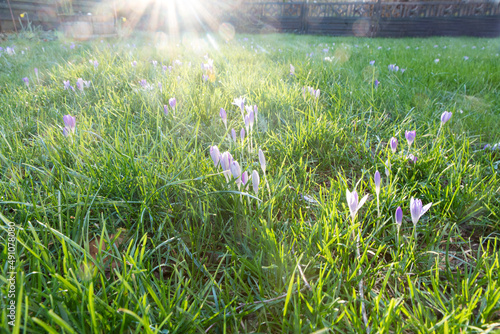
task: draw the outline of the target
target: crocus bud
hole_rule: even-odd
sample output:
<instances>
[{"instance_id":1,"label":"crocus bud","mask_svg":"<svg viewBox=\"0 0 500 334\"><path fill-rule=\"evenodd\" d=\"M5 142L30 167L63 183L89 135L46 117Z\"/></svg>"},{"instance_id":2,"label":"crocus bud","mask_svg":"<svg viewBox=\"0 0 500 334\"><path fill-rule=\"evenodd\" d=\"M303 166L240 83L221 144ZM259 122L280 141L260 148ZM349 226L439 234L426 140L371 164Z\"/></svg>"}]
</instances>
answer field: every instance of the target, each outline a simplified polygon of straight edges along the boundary
<instances>
[{"instance_id":1,"label":"crocus bud","mask_svg":"<svg viewBox=\"0 0 500 334\"><path fill-rule=\"evenodd\" d=\"M412 131L405 131L405 136L409 146L410 148L415 139L416 135L416 130Z\"/></svg>"},{"instance_id":2,"label":"crocus bud","mask_svg":"<svg viewBox=\"0 0 500 334\"><path fill-rule=\"evenodd\" d=\"M235 142L237 141L235 129L233 129L235 128L231 129L231 135L234 142Z\"/></svg>"},{"instance_id":3,"label":"crocus bud","mask_svg":"<svg viewBox=\"0 0 500 334\"><path fill-rule=\"evenodd\" d=\"M378 169L375 173L374 177L375 189L377 195L377 197L380 193L381 177L379 172Z\"/></svg>"},{"instance_id":4,"label":"crocus bud","mask_svg":"<svg viewBox=\"0 0 500 334\"><path fill-rule=\"evenodd\" d=\"M262 150L260 148L258 153L260 165L261 165L261 168L265 174L266 172L266 162L264 154Z\"/></svg>"},{"instance_id":5,"label":"crocus bud","mask_svg":"<svg viewBox=\"0 0 500 334\"><path fill-rule=\"evenodd\" d=\"M245 171L241 176L241 181L243 185L246 185L248 181L249 176L248 175L248 171Z\"/></svg>"},{"instance_id":6,"label":"crocus bud","mask_svg":"<svg viewBox=\"0 0 500 334\"><path fill-rule=\"evenodd\" d=\"M317 89L315 93L315 97L317 100L320 96L320 89Z\"/></svg>"},{"instance_id":7,"label":"crocus bud","mask_svg":"<svg viewBox=\"0 0 500 334\"><path fill-rule=\"evenodd\" d=\"M164 105L164 111L165 115L168 115L169 109L168 111L168 106L166 105Z\"/></svg>"},{"instance_id":8,"label":"crocus bud","mask_svg":"<svg viewBox=\"0 0 500 334\"><path fill-rule=\"evenodd\" d=\"M28 77L25 77L22 79L24 83L25 83L28 88L29 86L29 81Z\"/></svg>"},{"instance_id":9,"label":"crocus bud","mask_svg":"<svg viewBox=\"0 0 500 334\"><path fill-rule=\"evenodd\" d=\"M222 108L220 110L220 116L226 128L227 128L227 115L226 111Z\"/></svg>"},{"instance_id":10,"label":"crocus bud","mask_svg":"<svg viewBox=\"0 0 500 334\"><path fill-rule=\"evenodd\" d=\"M176 105L176 98L174 97L169 99L169 104L172 109L175 109Z\"/></svg>"},{"instance_id":11,"label":"crocus bud","mask_svg":"<svg viewBox=\"0 0 500 334\"><path fill-rule=\"evenodd\" d=\"M446 112L443 112L441 116L441 120L442 124L444 124L451 119L452 115L452 112L444 111Z\"/></svg>"},{"instance_id":12,"label":"crocus bud","mask_svg":"<svg viewBox=\"0 0 500 334\"><path fill-rule=\"evenodd\" d=\"M403 213L401 207L399 207L396 209L395 216L395 220L398 227L399 228L401 226L403 217Z\"/></svg>"},{"instance_id":13,"label":"crocus bud","mask_svg":"<svg viewBox=\"0 0 500 334\"><path fill-rule=\"evenodd\" d=\"M392 164L391 166L390 160L387 160L385 164L386 168L385 166L385 173L388 178L389 178L391 170Z\"/></svg>"},{"instance_id":14,"label":"crocus bud","mask_svg":"<svg viewBox=\"0 0 500 334\"><path fill-rule=\"evenodd\" d=\"M255 170L253 170L252 175L252 179L253 189L256 194L258 194L259 185L260 181L260 178L258 172Z\"/></svg>"},{"instance_id":15,"label":"crocus bud","mask_svg":"<svg viewBox=\"0 0 500 334\"><path fill-rule=\"evenodd\" d=\"M231 166L230 165L231 172L234 178L237 179L241 176L241 169L238 162L236 161L232 161Z\"/></svg>"},{"instance_id":16,"label":"crocus bud","mask_svg":"<svg viewBox=\"0 0 500 334\"><path fill-rule=\"evenodd\" d=\"M242 142L244 141L245 135L245 130L243 127L240 132L240 137Z\"/></svg>"},{"instance_id":17,"label":"crocus bud","mask_svg":"<svg viewBox=\"0 0 500 334\"><path fill-rule=\"evenodd\" d=\"M390 147L393 153L395 153L397 148L398 142L398 140L394 137L392 137L390 141Z\"/></svg>"},{"instance_id":18,"label":"crocus bud","mask_svg":"<svg viewBox=\"0 0 500 334\"><path fill-rule=\"evenodd\" d=\"M210 149L210 154L216 168L219 163L220 159L220 154L219 150L217 146L211 146Z\"/></svg>"}]
</instances>

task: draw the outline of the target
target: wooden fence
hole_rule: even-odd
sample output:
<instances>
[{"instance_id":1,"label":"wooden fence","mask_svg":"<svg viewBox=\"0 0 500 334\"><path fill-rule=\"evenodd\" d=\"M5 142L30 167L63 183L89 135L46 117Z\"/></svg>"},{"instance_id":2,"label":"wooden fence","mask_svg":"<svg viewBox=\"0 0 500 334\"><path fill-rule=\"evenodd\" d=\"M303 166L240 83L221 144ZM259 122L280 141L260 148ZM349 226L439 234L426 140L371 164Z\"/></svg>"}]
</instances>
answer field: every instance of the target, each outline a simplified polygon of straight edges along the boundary
<instances>
[{"instance_id":1,"label":"wooden fence","mask_svg":"<svg viewBox=\"0 0 500 334\"><path fill-rule=\"evenodd\" d=\"M216 15L219 22L231 22L240 33L244 31L255 32L272 31L349 36L392 37L445 35L450 36L474 36L493 37L500 36L500 2L357 2L331 2L327 3L283 2L231 2L231 6L226 6L226 12L222 15ZM45 29L57 28L62 20L57 15L56 0L10 0L13 13L11 14L6 0L0 0L0 28L7 31L14 30L12 15L18 29L20 28L19 15L25 11L29 16L21 19L25 25L28 18L34 26L41 26ZM167 30L170 14L155 10L157 4L164 4L166 0L135 0L146 8L140 14L135 29ZM100 0L73 0L73 12L103 14L116 13L116 4L120 16L135 17L134 8L119 8L124 1ZM156 14L159 24L154 26L148 24L152 13ZM178 17L177 21L183 30L190 26L182 27L182 22L186 23L186 17ZM222 1L202 0L209 6ZM202 24L198 29L207 29ZM197 16L193 21L200 21Z\"/></svg>"},{"instance_id":2,"label":"wooden fence","mask_svg":"<svg viewBox=\"0 0 500 334\"><path fill-rule=\"evenodd\" d=\"M474 36L493 37L500 36L500 2L486 2L383 2L347 2L325 3L289 3L277 2L255 3L244 3L240 8L238 15L232 16L231 21L242 30L258 30L318 34L325 34L347 36L411 37L440 35L449 36Z\"/></svg>"}]
</instances>

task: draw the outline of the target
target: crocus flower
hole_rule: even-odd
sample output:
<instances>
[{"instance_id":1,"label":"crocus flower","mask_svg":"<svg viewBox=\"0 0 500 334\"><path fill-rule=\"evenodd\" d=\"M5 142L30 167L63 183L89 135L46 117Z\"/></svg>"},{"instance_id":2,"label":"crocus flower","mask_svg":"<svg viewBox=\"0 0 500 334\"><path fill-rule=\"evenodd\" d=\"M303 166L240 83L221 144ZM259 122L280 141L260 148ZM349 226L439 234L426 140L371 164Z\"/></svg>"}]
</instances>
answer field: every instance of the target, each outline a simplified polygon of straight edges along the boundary
<instances>
[{"instance_id":1,"label":"crocus flower","mask_svg":"<svg viewBox=\"0 0 500 334\"><path fill-rule=\"evenodd\" d=\"M437 64L439 61L439 59L435 59L434 62Z\"/></svg>"},{"instance_id":2,"label":"crocus flower","mask_svg":"<svg viewBox=\"0 0 500 334\"><path fill-rule=\"evenodd\" d=\"M295 68L291 63L290 66L290 75L293 75L291 76L295 75Z\"/></svg>"},{"instance_id":3,"label":"crocus flower","mask_svg":"<svg viewBox=\"0 0 500 334\"><path fill-rule=\"evenodd\" d=\"M76 118L68 114L68 115L63 116L63 121L65 125L65 127L63 130L64 135L67 136L71 133L74 133L76 128Z\"/></svg>"},{"instance_id":4,"label":"crocus flower","mask_svg":"<svg viewBox=\"0 0 500 334\"><path fill-rule=\"evenodd\" d=\"M241 169L238 162L234 160L231 164L230 169L233 176L237 181L235 182L242 182L239 179L241 175Z\"/></svg>"},{"instance_id":5,"label":"crocus flower","mask_svg":"<svg viewBox=\"0 0 500 334\"><path fill-rule=\"evenodd\" d=\"M208 81L209 77L208 75L203 74L202 77L202 81L204 82Z\"/></svg>"},{"instance_id":6,"label":"crocus flower","mask_svg":"<svg viewBox=\"0 0 500 334\"><path fill-rule=\"evenodd\" d=\"M391 64L389 65L388 66L388 70L390 71L394 71L395 67L395 64Z\"/></svg>"},{"instance_id":7,"label":"crocus flower","mask_svg":"<svg viewBox=\"0 0 500 334\"><path fill-rule=\"evenodd\" d=\"M375 60L373 60L368 63L372 66L375 64Z\"/></svg>"},{"instance_id":8,"label":"crocus flower","mask_svg":"<svg viewBox=\"0 0 500 334\"><path fill-rule=\"evenodd\" d=\"M162 68L164 72L166 72L168 68L166 65L163 65Z\"/></svg>"},{"instance_id":9,"label":"crocus flower","mask_svg":"<svg viewBox=\"0 0 500 334\"><path fill-rule=\"evenodd\" d=\"M240 137L242 142L244 141L245 135L245 130L243 127L240 132Z\"/></svg>"},{"instance_id":10,"label":"crocus flower","mask_svg":"<svg viewBox=\"0 0 500 334\"><path fill-rule=\"evenodd\" d=\"M432 203L426 204L428 205L422 206L422 201L418 199L414 199L413 196L410 201L410 209L413 225L414 223L415 227L419 220L428 210L431 207Z\"/></svg>"},{"instance_id":11,"label":"crocus flower","mask_svg":"<svg viewBox=\"0 0 500 334\"><path fill-rule=\"evenodd\" d=\"M168 115L169 109L168 111L168 106L166 105L164 105L164 111L165 115Z\"/></svg>"},{"instance_id":12,"label":"crocus flower","mask_svg":"<svg viewBox=\"0 0 500 334\"><path fill-rule=\"evenodd\" d=\"M366 201L369 195L365 195L358 203L358 194L356 190L352 192L350 192L347 188L346 191L346 197L352 219L354 220L355 217L359 209L363 206Z\"/></svg>"},{"instance_id":13,"label":"crocus flower","mask_svg":"<svg viewBox=\"0 0 500 334\"><path fill-rule=\"evenodd\" d=\"M78 78L76 84L77 89L79 89L81 91L85 90L84 89L84 82L82 78Z\"/></svg>"},{"instance_id":14,"label":"crocus flower","mask_svg":"<svg viewBox=\"0 0 500 334\"><path fill-rule=\"evenodd\" d=\"M385 164L385 173L388 178L390 175L392 164L391 166L390 160L387 160Z\"/></svg>"},{"instance_id":15,"label":"crocus flower","mask_svg":"<svg viewBox=\"0 0 500 334\"><path fill-rule=\"evenodd\" d=\"M137 61L134 61L131 63L133 67L136 67L137 65Z\"/></svg>"},{"instance_id":16,"label":"crocus flower","mask_svg":"<svg viewBox=\"0 0 500 334\"><path fill-rule=\"evenodd\" d=\"M34 70L36 76L38 77L38 68L35 67Z\"/></svg>"},{"instance_id":17,"label":"crocus flower","mask_svg":"<svg viewBox=\"0 0 500 334\"><path fill-rule=\"evenodd\" d=\"M444 111L441 116L441 123L444 124L448 121L449 121L452 116L452 112Z\"/></svg>"},{"instance_id":18,"label":"crocus flower","mask_svg":"<svg viewBox=\"0 0 500 334\"><path fill-rule=\"evenodd\" d=\"M377 88L380 82L376 79L375 78L374 84L375 88Z\"/></svg>"},{"instance_id":19,"label":"crocus flower","mask_svg":"<svg viewBox=\"0 0 500 334\"><path fill-rule=\"evenodd\" d=\"M22 77L23 82L25 83L28 88L29 86L29 81L28 77L24 77L23 79Z\"/></svg>"},{"instance_id":20,"label":"crocus flower","mask_svg":"<svg viewBox=\"0 0 500 334\"><path fill-rule=\"evenodd\" d=\"M397 148L398 142L397 138L393 137L390 140L390 147L393 153L395 153Z\"/></svg>"},{"instance_id":21,"label":"crocus flower","mask_svg":"<svg viewBox=\"0 0 500 334\"><path fill-rule=\"evenodd\" d=\"M158 66L157 65L157 61L153 60L151 61L154 67Z\"/></svg>"},{"instance_id":22,"label":"crocus flower","mask_svg":"<svg viewBox=\"0 0 500 334\"><path fill-rule=\"evenodd\" d=\"M141 81L139 82L142 87L145 88L148 86L147 80L145 79L141 79L143 80L139 80Z\"/></svg>"},{"instance_id":23,"label":"crocus flower","mask_svg":"<svg viewBox=\"0 0 500 334\"><path fill-rule=\"evenodd\" d=\"M241 182L243 185L244 187L247 183L249 178L248 173L248 171L245 171L241 176Z\"/></svg>"},{"instance_id":24,"label":"crocus flower","mask_svg":"<svg viewBox=\"0 0 500 334\"><path fill-rule=\"evenodd\" d=\"M227 128L227 115L226 111L222 108L220 110L220 116L226 128Z\"/></svg>"},{"instance_id":25,"label":"crocus flower","mask_svg":"<svg viewBox=\"0 0 500 334\"><path fill-rule=\"evenodd\" d=\"M401 226L403 217L403 213L401 207L399 207L396 209L395 216L395 220L398 227L399 228Z\"/></svg>"},{"instance_id":26,"label":"crocus flower","mask_svg":"<svg viewBox=\"0 0 500 334\"><path fill-rule=\"evenodd\" d=\"M260 148L258 153L260 165L261 165L261 169L262 169L265 175L266 172L266 160L263 152Z\"/></svg>"},{"instance_id":27,"label":"crocus flower","mask_svg":"<svg viewBox=\"0 0 500 334\"><path fill-rule=\"evenodd\" d=\"M415 139L416 135L416 130L412 131L405 131L405 136L409 146L410 148Z\"/></svg>"},{"instance_id":28,"label":"crocus flower","mask_svg":"<svg viewBox=\"0 0 500 334\"><path fill-rule=\"evenodd\" d=\"M315 97L317 100L320 96L320 89L317 89L315 93Z\"/></svg>"},{"instance_id":29,"label":"crocus flower","mask_svg":"<svg viewBox=\"0 0 500 334\"><path fill-rule=\"evenodd\" d=\"M97 60L94 60L93 64L95 69L97 69L97 68L99 64Z\"/></svg>"},{"instance_id":30,"label":"crocus flower","mask_svg":"<svg viewBox=\"0 0 500 334\"><path fill-rule=\"evenodd\" d=\"M378 170L377 170L374 175L374 178L375 190L378 197L380 193L381 177L381 176Z\"/></svg>"},{"instance_id":31,"label":"crocus flower","mask_svg":"<svg viewBox=\"0 0 500 334\"><path fill-rule=\"evenodd\" d=\"M398 72L399 70L399 66L395 66L394 69L395 72Z\"/></svg>"},{"instance_id":32,"label":"crocus flower","mask_svg":"<svg viewBox=\"0 0 500 334\"><path fill-rule=\"evenodd\" d=\"M241 98L235 98L233 103L231 104L238 106L240 109L242 113L244 109L244 106L245 98L239 97Z\"/></svg>"},{"instance_id":33,"label":"crocus flower","mask_svg":"<svg viewBox=\"0 0 500 334\"><path fill-rule=\"evenodd\" d=\"M411 163L416 163L417 161L417 157L412 154L410 154L409 153L408 158Z\"/></svg>"},{"instance_id":34,"label":"crocus flower","mask_svg":"<svg viewBox=\"0 0 500 334\"><path fill-rule=\"evenodd\" d=\"M259 185L260 181L260 178L258 172L255 170L253 170L252 175L252 179L253 189L256 194L258 194Z\"/></svg>"},{"instance_id":35,"label":"crocus flower","mask_svg":"<svg viewBox=\"0 0 500 334\"><path fill-rule=\"evenodd\" d=\"M237 140L236 137L236 133L234 128L232 129L231 130L231 135L234 142L238 141Z\"/></svg>"},{"instance_id":36,"label":"crocus flower","mask_svg":"<svg viewBox=\"0 0 500 334\"><path fill-rule=\"evenodd\" d=\"M468 56L464 56L464 60L468 60L470 58Z\"/></svg>"},{"instance_id":37,"label":"crocus flower","mask_svg":"<svg viewBox=\"0 0 500 334\"><path fill-rule=\"evenodd\" d=\"M172 109L175 109L176 105L176 98L174 97L169 99L169 104Z\"/></svg>"},{"instance_id":38,"label":"crocus flower","mask_svg":"<svg viewBox=\"0 0 500 334\"><path fill-rule=\"evenodd\" d=\"M162 91L162 84L160 83L158 83L158 87L160 90L161 93Z\"/></svg>"}]
</instances>

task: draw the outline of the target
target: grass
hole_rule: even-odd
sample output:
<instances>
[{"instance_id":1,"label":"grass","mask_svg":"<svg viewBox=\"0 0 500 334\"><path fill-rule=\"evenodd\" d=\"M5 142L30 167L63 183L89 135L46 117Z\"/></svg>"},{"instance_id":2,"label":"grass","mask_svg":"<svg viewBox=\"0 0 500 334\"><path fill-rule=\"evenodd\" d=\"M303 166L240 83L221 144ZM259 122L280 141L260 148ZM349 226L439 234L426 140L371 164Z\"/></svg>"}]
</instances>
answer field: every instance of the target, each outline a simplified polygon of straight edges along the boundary
<instances>
[{"instance_id":1,"label":"grass","mask_svg":"<svg viewBox=\"0 0 500 334\"><path fill-rule=\"evenodd\" d=\"M16 299L8 297L9 260L7 247L1 248L1 331L24 333L367 333L361 307L365 307L371 333L489 333L500 330L499 240L500 218L499 150L483 149L500 141L500 40L467 38L377 39L277 35L245 36L230 41L187 38L178 45L159 44L149 37L76 43L74 50L69 41L35 42L19 39L1 46L15 46L15 56L0 52L0 210L2 246L8 244L8 223L15 223ZM259 191L239 189L233 180L228 184L208 153L212 144L231 153L243 169L260 173ZM258 117L251 136L234 144L229 130L245 127L239 108L231 102L243 95L248 105L258 105ZM345 190L370 197L351 221ZM410 198L433 204L415 226L410 217ZM63 115L76 116L76 133L63 136ZM373 176L377 169L382 173L379 216ZM200 69L206 55L215 61L213 74ZM261 171L257 149L262 148L267 162L266 178ZM7 307L15 299L16 323L11 327ZM406 130L416 130L416 140L409 149L405 139ZM404 216L400 229L393 219L397 206L402 208ZM318 100L301 90L308 85L321 91ZM81 92L75 86L78 77L92 82ZM440 117L443 111L453 111L452 119L441 126ZM228 111L227 131L218 113L221 107ZM393 135L400 142L394 154L387 145ZM178 104L165 115L164 106L174 96ZM390 72L387 65L395 64L407 71ZM69 80L76 91L64 89L63 80ZM143 88L138 81L146 79L150 86ZM409 161L408 154L418 157L416 163ZM290 63L295 66L295 76L290 75ZM98 60L97 69L88 60ZM21 78L29 77L29 88Z\"/></svg>"}]
</instances>

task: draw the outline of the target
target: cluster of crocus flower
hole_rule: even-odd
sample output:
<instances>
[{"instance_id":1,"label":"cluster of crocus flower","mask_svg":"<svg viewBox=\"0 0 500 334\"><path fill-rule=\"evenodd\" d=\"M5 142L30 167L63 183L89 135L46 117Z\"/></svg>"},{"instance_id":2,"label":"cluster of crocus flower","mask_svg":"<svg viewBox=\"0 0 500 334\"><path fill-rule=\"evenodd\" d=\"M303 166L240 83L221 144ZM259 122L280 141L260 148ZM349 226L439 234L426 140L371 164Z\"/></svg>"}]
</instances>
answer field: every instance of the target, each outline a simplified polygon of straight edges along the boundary
<instances>
[{"instance_id":1,"label":"cluster of crocus flower","mask_svg":"<svg viewBox=\"0 0 500 334\"><path fill-rule=\"evenodd\" d=\"M308 86L302 88L302 93L305 100L306 96L306 93L310 93L308 94L314 98L314 99L318 99L320 96L320 89L315 89L312 87Z\"/></svg>"},{"instance_id":2,"label":"cluster of crocus flower","mask_svg":"<svg viewBox=\"0 0 500 334\"><path fill-rule=\"evenodd\" d=\"M239 190L242 186L246 189L248 189L249 183L249 179L252 179L252 183L254 192L258 194L260 179L258 172L254 169L250 175L247 170L243 172L239 164L233 157L230 152L227 151L221 154L217 146L210 146L210 154L216 168L220 165L227 183L233 178L234 178Z\"/></svg>"},{"instance_id":3,"label":"cluster of crocus flower","mask_svg":"<svg viewBox=\"0 0 500 334\"><path fill-rule=\"evenodd\" d=\"M89 88L91 83L90 81L86 81L81 78L78 78L76 82L76 88L83 92L84 88ZM66 88L66 83L65 86Z\"/></svg>"},{"instance_id":4,"label":"cluster of crocus flower","mask_svg":"<svg viewBox=\"0 0 500 334\"><path fill-rule=\"evenodd\" d=\"M169 109L168 107L170 106L170 107L175 113L175 110L177 102L175 97L169 99L169 105L164 105L164 111L165 115L168 115Z\"/></svg>"},{"instance_id":5,"label":"cluster of crocus flower","mask_svg":"<svg viewBox=\"0 0 500 334\"><path fill-rule=\"evenodd\" d=\"M64 136L69 136L69 135L74 133L76 129L76 118L68 114L68 115L63 116L63 120L65 127L63 128L63 132Z\"/></svg>"}]
</instances>

